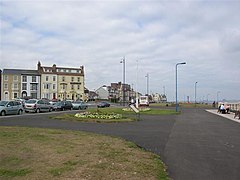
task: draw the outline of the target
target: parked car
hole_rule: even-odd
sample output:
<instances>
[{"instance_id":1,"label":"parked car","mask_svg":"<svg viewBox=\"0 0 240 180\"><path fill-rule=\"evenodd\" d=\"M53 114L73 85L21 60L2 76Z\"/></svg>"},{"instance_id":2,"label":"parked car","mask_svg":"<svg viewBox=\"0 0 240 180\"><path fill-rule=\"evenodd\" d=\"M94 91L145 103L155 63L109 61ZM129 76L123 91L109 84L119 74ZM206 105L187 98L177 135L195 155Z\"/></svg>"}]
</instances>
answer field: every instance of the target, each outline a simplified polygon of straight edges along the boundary
<instances>
[{"instance_id":1,"label":"parked car","mask_svg":"<svg viewBox=\"0 0 240 180\"><path fill-rule=\"evenodd\" d=\"M99 108L110 107L110 104L107 102L101 102L96 106Z\"/></svg>"},{"instance_id":2,"label":"parked car","mask_svg":"<svg viewBox=\"0 0 240 180\"><path fill-rule=\"evenodd\" d=\"M86 103L82 101L74 101L76 102L72 102L73 108L74 109L79 109L77 110L83 109L87 109L88 107Z\"/></svg>"},{"instance_id":3,"label":"parked car","mask_svg":"<svg viewBox=\"0 0 240 180\"><path fill-rule=\"evenodd\" d=\"M45 102L44 100L32 99L30 99L26 101L25 104L25 111L26 113L31 112L37 112L35 113L44 112L50 112L54 109L53 108L49 102Z\"/></svg>"},{"instance_id":4,"label":"parked car","mask_svg":"<svg viewBox=\"0 0 240 180\"><path fill-rule=\"evenodd\" d=\"M56 102L53 106L53 109L56 110L63 110L61 111L66 110L68 109L71 110L73 109L73 106L71 102L69 101L58 101L60 102Z\"/></svg>"},{"instance_id":5,"label":"parked car","mask_svg":"<svg viewBox=\"0 0 240 180\"><path fill-rule=\"evenodd\" d=\"M22 104L18 101L0 101L0 115L3 116L10 114L22 114L24 110Z\"/></svg>"}]
</instances>

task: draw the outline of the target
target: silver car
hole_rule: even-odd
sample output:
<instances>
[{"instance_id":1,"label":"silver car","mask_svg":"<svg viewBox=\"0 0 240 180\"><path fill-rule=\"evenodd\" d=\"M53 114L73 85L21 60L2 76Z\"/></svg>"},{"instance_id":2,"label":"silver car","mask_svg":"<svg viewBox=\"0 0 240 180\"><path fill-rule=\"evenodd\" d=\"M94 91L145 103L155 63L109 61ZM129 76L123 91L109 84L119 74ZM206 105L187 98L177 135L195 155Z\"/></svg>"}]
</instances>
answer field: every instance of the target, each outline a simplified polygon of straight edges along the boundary
<instances>
[{"instance_id":1,"label":"silver car","mask_svg":"<svg viewBox=\"0 0 240 180\"><path fill-rule=\"evenodd\" d=\"M0 115L3 116L11 114L22 114L24 110L22 104L20 102L16 101L0 101Z\"/></svg>"},{"instance_id":2,"label":"silver car","mask_svg":"<svg viewBox=\"0 0 240 180\"><path fill-rule=\"evenodd\" d=\"M72 102L73 108L74 109L80 110L83 109L87 109L88 107L86 103L82 101L74 101L76 102Z\"/></svg>"},{"instance_id":3,"label":"silver car","mask_svg":"<svg viewBox=\"0 0 240 180\"><path fill-rule=\"evenodd\" d=\"M53 109L50 103L46 102L43 100L34 99L30 99L26 101L25 104L25 111L26 113L30 112L34 112L38 113L43 112L51 112Z\"/></svg>"}]
</instances>

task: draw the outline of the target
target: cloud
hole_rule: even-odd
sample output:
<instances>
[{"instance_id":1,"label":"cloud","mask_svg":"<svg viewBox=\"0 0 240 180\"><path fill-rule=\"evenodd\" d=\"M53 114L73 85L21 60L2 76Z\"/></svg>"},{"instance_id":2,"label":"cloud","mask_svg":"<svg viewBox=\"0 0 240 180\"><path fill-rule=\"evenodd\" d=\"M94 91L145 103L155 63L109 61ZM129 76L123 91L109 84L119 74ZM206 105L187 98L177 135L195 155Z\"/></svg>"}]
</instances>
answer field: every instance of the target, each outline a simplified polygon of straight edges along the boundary
<instances>
[{"instance_id":1,"label":"cloud","mask_svg":"<svg viewBox=\"0 0 240 180\"><path fill-rule=\"evenodd\" d=\"M239 21L240 15L240 3L236 1L224 2L213 1L209 2L203 1L151 1L147 3L143 1L119 1L115 2L105 1L55 1L1 1L1 20L1 55L1 68L24 68L35 69L37 61L41 60L43 65L57 64L57 66L78 67L84 64L86 75L86 86L91 89L95 89L104 84L108 85L112 82L122 81L122 64L118 63L125 55L127 67L126 71L127 83L137 85L137 59L138 61L138 89L144 94L146 90L146 73L150 73L150 91L162 93L164 85L169 98L174 100L175 88L175 64L185 60L188 64L179 68L179 96L182 100L183 95L193 96L193 84L198 81L199 95L206 97L206 94L212 94L212 101L217 91L221 91L224 99L240 99L239 93L234 90L240 86L239 80L232 77L239 77L240 73L239 53L240 27ZM224 79L219 75L224 72Z\"/></svg>"}]
</instances>

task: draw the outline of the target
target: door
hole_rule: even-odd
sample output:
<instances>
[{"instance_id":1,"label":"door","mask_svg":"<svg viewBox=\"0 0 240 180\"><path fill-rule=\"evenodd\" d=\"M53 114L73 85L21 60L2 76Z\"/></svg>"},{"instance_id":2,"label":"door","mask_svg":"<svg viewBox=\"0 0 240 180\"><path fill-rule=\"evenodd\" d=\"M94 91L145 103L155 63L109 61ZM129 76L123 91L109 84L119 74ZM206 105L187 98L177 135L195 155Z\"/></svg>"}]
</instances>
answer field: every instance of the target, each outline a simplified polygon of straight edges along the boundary
<instances>
[{"instance_id":1,"label":"door","mask_svg":"<svg viewBox=\"0 0 240 180\"><path fill-rule=\"evenodd\" d=\"M14 104L11 100L7 105L6 110L6 114L16 114L16 108L14 108Z\"/></svg>"}]
</instances>

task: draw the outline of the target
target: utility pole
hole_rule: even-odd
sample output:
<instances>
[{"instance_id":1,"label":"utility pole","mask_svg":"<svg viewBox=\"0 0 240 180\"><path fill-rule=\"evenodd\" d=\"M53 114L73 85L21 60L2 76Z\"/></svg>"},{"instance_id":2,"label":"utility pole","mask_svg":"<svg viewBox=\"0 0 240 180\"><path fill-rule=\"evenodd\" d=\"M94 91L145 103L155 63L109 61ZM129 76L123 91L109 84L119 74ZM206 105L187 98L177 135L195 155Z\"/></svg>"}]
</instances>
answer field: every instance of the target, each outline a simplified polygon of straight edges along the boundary
<instances>
[{"instance_id":1,"label":"utility pole","mask_svg":"<svg viewBox=\"0 0 240 180\"><path fill-rule=\"evenodd\" d=\"M122 60L122 61L119 62L123 64L123 82L122 86L123 96L123 106L125 106L125 90L126 86L125 81L125 67L126 69L125 64L125 55Z\"/></svg>"}]
</instances>

